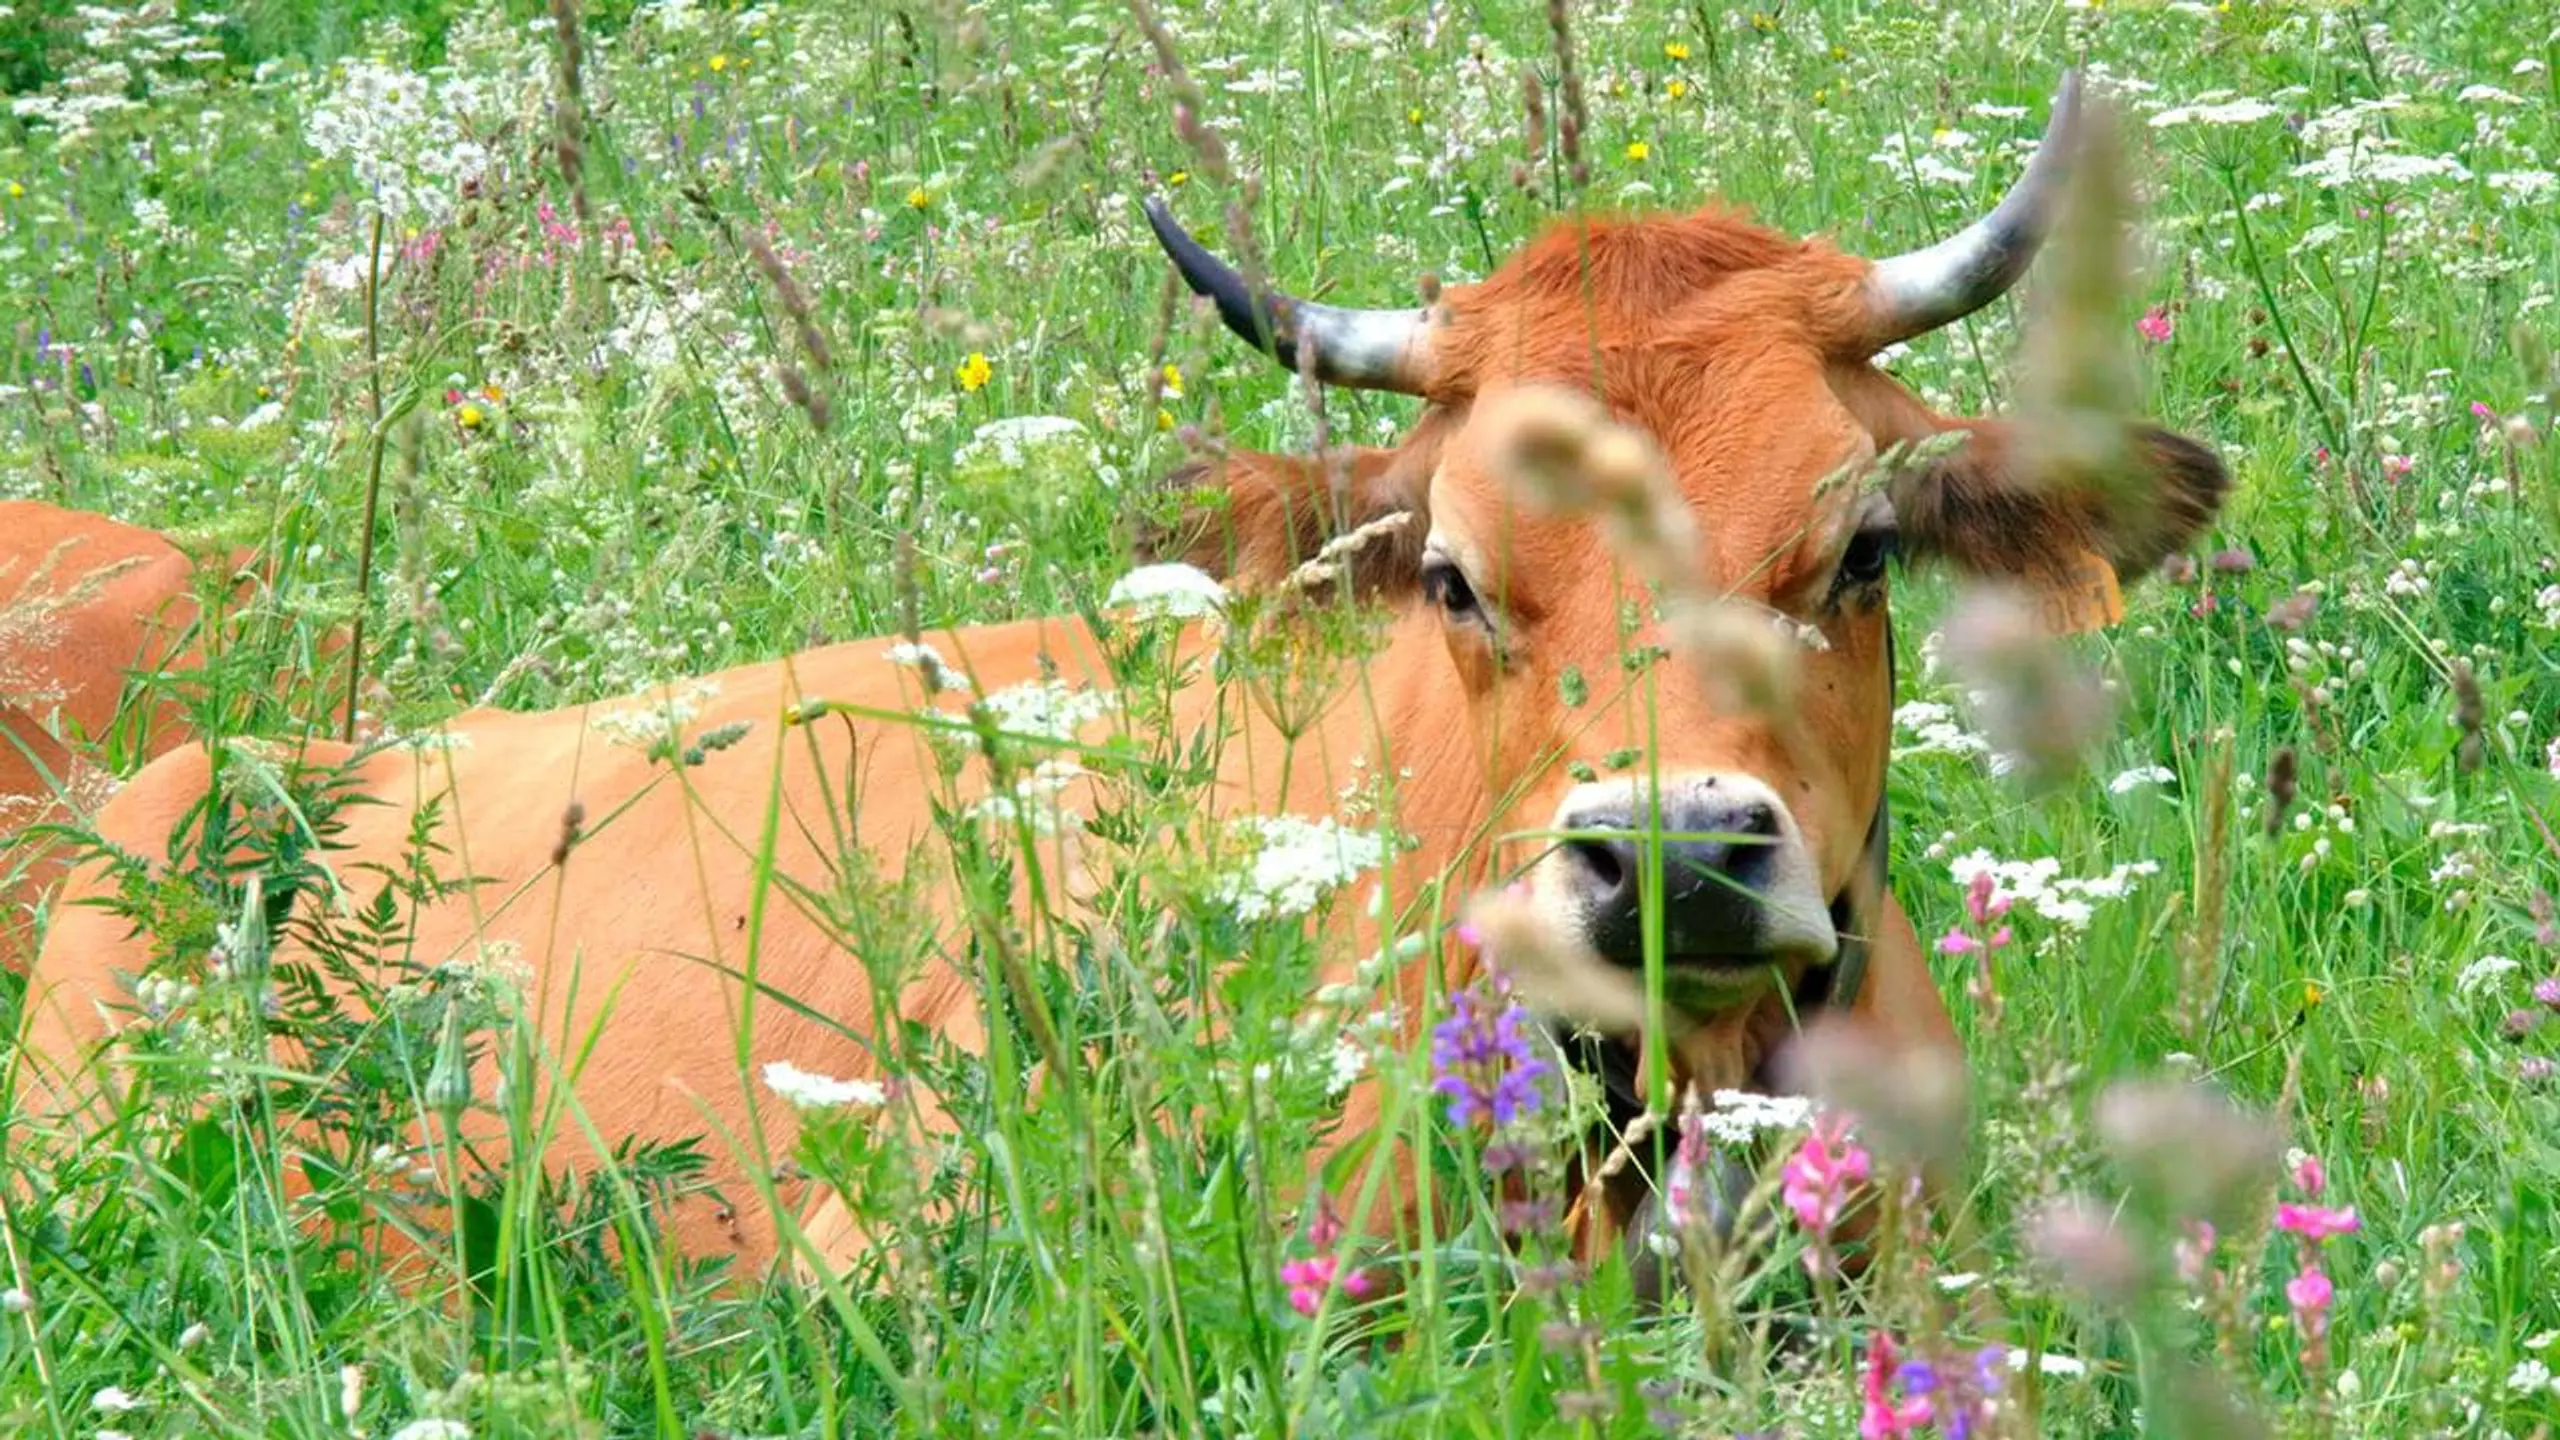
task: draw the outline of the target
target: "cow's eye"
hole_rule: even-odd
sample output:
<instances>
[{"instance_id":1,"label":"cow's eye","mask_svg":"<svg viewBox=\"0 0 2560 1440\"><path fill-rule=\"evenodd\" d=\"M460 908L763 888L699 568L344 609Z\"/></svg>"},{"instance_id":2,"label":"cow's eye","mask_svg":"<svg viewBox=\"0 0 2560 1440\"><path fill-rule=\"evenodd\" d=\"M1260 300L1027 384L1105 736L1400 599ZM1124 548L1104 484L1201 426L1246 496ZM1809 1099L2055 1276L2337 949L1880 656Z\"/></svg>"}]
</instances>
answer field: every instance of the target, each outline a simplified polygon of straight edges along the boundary
<instances>
[{"instance_id":1,"label":"cow's eye","mask_svg":"<svg viewBox=\"0 0 2560 1440\"><path fill-rule=\"evenodd\" d=\"M1898 549L1898 533L1891 520L1863 526L1853 535L1840 560L1833 588L1835 598L1875 585L1883 579L1888 564Z\"/></svg>"},{"instance_id":2,"label":"cow's eye","mask_svg":"<svg viewBox=\"0 0 2560 1440\"><path fill-rule=\"evenodd\" d=\"M1487 626L1490 620L1476 592L1459 567L1443 554L1425 554L1421 572L1421 583L1424 596L1451 620Z\"/></svg>"}]
</instances>

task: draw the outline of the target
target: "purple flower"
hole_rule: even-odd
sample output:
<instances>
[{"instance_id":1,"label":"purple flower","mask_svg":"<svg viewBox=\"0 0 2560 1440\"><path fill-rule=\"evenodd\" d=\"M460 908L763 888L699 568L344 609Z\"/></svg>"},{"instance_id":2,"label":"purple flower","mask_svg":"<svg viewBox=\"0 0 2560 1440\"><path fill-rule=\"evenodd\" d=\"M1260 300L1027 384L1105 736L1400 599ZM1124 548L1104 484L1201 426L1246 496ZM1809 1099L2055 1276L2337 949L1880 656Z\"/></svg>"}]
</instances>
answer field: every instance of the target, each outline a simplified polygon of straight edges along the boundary
<instances>
[{"instance_id":1,"label":"purple flower","mask_svg":"<svg viewBox=\"0 0 2560 1440\"><path fill-rule=\"evenodd\" d=\"M1537 1082L1553 1068L1535 1054L1524 1028L1527 1014L1516 1002L1503 1002L1498 1014L1491 1008L1494 1002L1474 988L1454 994L1452 1014L1434 1028L1432 1045L1433 1091L1449 1097L1449 1123L1465 1128L1481 1120L1497 1131L1537 1108L1543 1096Z\"/></svg>"}]
</instances>

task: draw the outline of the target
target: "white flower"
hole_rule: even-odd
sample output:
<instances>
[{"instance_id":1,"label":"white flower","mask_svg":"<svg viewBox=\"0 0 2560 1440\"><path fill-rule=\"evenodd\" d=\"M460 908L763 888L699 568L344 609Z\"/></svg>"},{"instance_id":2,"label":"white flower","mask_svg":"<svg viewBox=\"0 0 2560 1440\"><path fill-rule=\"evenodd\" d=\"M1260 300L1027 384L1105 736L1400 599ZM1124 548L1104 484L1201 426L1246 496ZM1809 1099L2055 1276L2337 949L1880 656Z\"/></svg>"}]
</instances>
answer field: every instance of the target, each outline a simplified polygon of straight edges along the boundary
<instances>
[{"instance_id":1,"label":"white flower","mask_svg":"<svg viewBox=\"0 0 2560 1440\"><path fill-rule=\"evenodd\" d=\"M32 1298L26 1290L16 1287L11 1287L0 1291L0 1311L13 1315L26 1313L32 1306Z\"/></svg>"},{"instance_id":2,"label":"white flower","mask_svg":"<svg viewBox=\"0 0 2560 1440\"><path fill-rule=\"evenodd\" d=\"M2232 126L2252 123L2281 115L2281 110L2272 104L2252 98L2242 98L2214 103L2201 103L2164 109L2153 116L2149 123L2155 129L2191 124L2214 126Z\"/></svg>"},{"instance_id":3,"label":"white flower","mask_svg":"<svg viewBox=\"0 0 2560 1440\"><path fill-rule=\"evenodd\" d=\"M2175 773L2166 766L2152 765L2129 769L2113 777L2108 784L2109 793L2123 795L2143 786L2172 784L2175 780Z\"/></svg>"},{"instance_id":4,"label":"white flower","mask_svg":"<svg viewBox=\"0 0 2560 1440\"><path fill-rule=\"evenodd\" d=\"M1241 869L1222 877L1215 896L1232 907L1238 919L1249 922L1292 917L1311 911L1328 891L1383 863L1386 843L1379 835L1346 827L1331 819L1285 815L1246 817L1234 823L1233 832L1253 842L1252 859Z\"/></svg>"},{"instance_id":5,"label":"white flower","mask_svg":"<svg viewBox=\"0 0 2560 1440\"><path fill-rule=\"evenodd\" d=\"M2499 979L2520 969L2519 962L2507 956L2491 954L2482 956L2469 964L2457 976L2456 983L2458 991L2466 995L2473 994Z\"/></svg>"},{"instance_id":6,"label":"white flower","mask_svg":"<svg viewBox=\"0 0 2560 1440\"><path fill-rule=\"evenodd\" d=\"M1084 725L1108 712L1112 703L1108 692L1074 688L1059 680L1042 680L1015 685L988 694L982 702L999 730L1018 736L1036 736L1061 742L1074 740Z\"/></svg>"},{"instance_id":7,"label":"white flower","mask_svg":"<svg viewBox=\"0 0 2560 1440\"><path fill-rule=\"evenodd\" d=\"M1039 415L1000 418L977 426L973 440L962 446L953 458L961 464L989 461L1008 469L1022 468L1035 456L1054 447L1062 450L1085 437L1085 428L1080 422L1063 416ZM1087 461L1093 454L1089 442L1070 452Z\"/></svg>"},{"instance_id":8,"label":"white flower","mask_svg":"<svg viewBox=\"0 0 2560 1440\"><path fill-rule=\"evenodd\" d=\"M2532 1395L2547 1391L2560 1396L2560 1379L2556 1379L2550 1367L2540 1360L2528 1359L2517 1364L2506 1377L2505 1387L2509 1392L2520 1395Z\"/></svg>"},{"instance_id":9,"label":"white flower","mask_svg":"<svg viewBox=\"0 0 2560 1440\"><path fill-rule=\"evenodd\" d=\"M773 1061L763 1067L763 1078L767 1087L795 1106L807 1109L824 1109L848 1106L869 1109L884 1106L888 1097L885 1088L876 1082L860 1079L842 1080L806 1071L787 1061Z\"/></svg>"},{"instance_id":10,"label":"white flower","mask_svg":"<svg viewBox=\"0 0 2560 1440\"><path fill-rule=\"evenodd\" d=\"M2522 98L2503 89L2492 85L2475 83L2466 87L2457 94L2456 100L2463 103L2486 103L2513 106L2519 106L2526 103Z\"/></svg>"},{"instance_id":11,"label":"white flower","mask_svg":"<svg viewBox=\"0 0 2560 1440\"><path fill-rule=\"evenodd\" d=\"M1717 1143L1738 1146L1748 1144L1765 1132L1794 1130L1810 1122L1812 1111L1811 1100L1798 1096L1773 1095L1737 1089L1717 1089L1713 1094L1714 1108L1700 1116L1706 1134Z\"/></svg>"},{"instance_id":12,"label":"white flower","mask_svg":"<svg viewBox=\"0 0 2560 1440\"><path fill-rule=\"evenodd\" d=\"M1115 581L1104 600L1107 607L1131 607L1147 619L1190 619L1214 613L1223 608L1229 596L1220 583L1191 564L1162 563L1140 566Z\"/></svg>"},{"instance_id":13,"label":"white flower","mask_svg":"<svg viewBox=\"0 0 2560 1440\"><path fill-rule=\"evenodd\" d=\"M2402 185L2437 179L2468 180L2469 170L2451 157L2419 155L2384 149L2374 140L2331 147L2321 158L2297 166L2290 172L2295 178L2308 179L2323 188L2339 188L2355 184Z\"/></svg>"},{"instance_id":14,"label":"white flower","mask_svg":"<svg viewBox=\"0 0 2560 1440\"><path fill-rule=\"evenodd\" d=\"M2030 1356L2029 1352L2013 1347L2007 1352L2011 1370L2023 1370L2032 1359L2041 1374L2056 1377L2078 1377L2087 1374L2087 1365L2079 1359L2054 1352L2044 1352Z\"/></svg>"},{"instance_id":15,"label":"white flower","mask_svg":"<svg viewBox=\"0 0 2560 1440\"><path fill-rule=\"evenodd\" d=\"M211 1328L206 1322L198 1321L188 1326L181 1332L177 1342L178 1348L182 1350L190 1350L200 1346L211 1338Z\"/></svg>"},{"instance_id":16,"label":"white flower","mask_svg":"<svg viewBox=\"0 0 2560 1440\"><path fill-rule=\"evenodd\" d=\"M1916 743L1894 749L1894 758L1933 754L1976 755L1987 754L1991 748L1986 738L1963 729L1956 721L1953 709L1945 704L1929 701L1911 701L1897 708L1893 716L1896 727L1913 733Z\"/></svg>"},{"instance_id":17,"label":"white flower","mask_svg":"<svg viewBox=\"0 0 2560 1440\"><path fill-rule=\"evenodd\" d=\"M1060 802L1060 796L1076 778L1087 773L1085 767L1069 758L1055 757L1045 759L1017 781L1009 792L992 793L979 799L970 809L980 819L1004 826L1023 820L1036 834L1047 835L1080 826L1082 817L1072 808Z\"/></svg>"},{"instance_id":18,"label":"white flower","mask_svg":"<svg viewBox=\"0 0 2560 1440\"><path fill-rule=\"evenodd\" d=\"M973 688L966 677L951 669L932 645L918 641L901 641L889 646L883 657L893 664L911 666L920 670L931 690L965 694Z\"/></svg>"},{"instance_id":19,"label":"white flower","mask_svg":"<svg viewBox=\"0 0 2560 1440\"><path fill-rule=\"evenodd\" d=\"M2070 929L2084 929L2094 917L2095 903L2119 899L2131 892L2136 877L2158 873L2158 862L2146 860L2121 863L2102 875L2078 878L2061 876L2059 861L2048 856L2033 860L1998 860L1983 849L1950 860L1949 869L1959 887L1970 886L1978 874L1990 873L1998 892L2028 906L2046 919Z\"/></svg>"},{"instance_id":20,"label":"white flower","mask_svg":"<svg viewBox=\"0 0 2560 1440\"><path fill-rule=\"evenodd\" d=\"M92 1396L91 1407L94 1411L105 1414L118 1414L130 1412L141 1408L145 1402L120 1387L110 1386L98 1391Z\"/></svg>"},{"instance_id":21,"label":"white flower","mask_svg":"<svg viewBox=\"0 0 2560 1440\"><path fill-rule=\"evenodd\" d=\"M470 1432L466 1425L458 1421L442 1419L422 1419L412 1421L392 1433L388 1440L469 1440Z\"/></svg>"},{"instance_id":22,"label":"white flower","mask_svg":"<svg viewBox=\"0 0 2560 1440\"><path fill-rule=\"evenodd\" d=\"M2545 198L2560 190L2560 179L2548 170L2493 171L2485 177L2485 182L2500 194L2506 204L2520 204Z\"/></svg>"}]
</instances>

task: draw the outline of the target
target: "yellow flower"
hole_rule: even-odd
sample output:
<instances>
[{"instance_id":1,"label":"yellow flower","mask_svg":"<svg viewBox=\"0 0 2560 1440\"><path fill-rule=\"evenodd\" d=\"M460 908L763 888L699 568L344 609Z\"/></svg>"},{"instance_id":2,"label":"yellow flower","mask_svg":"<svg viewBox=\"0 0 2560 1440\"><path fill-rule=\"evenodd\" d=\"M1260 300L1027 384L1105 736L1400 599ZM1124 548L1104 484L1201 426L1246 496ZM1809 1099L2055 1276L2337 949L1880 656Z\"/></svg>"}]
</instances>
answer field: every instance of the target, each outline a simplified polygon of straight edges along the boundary
<instances>
[{"instance_id":1,"label":"yellow flower","mask_svg":"<svg viewBox=\"0 0 2560 1440\"><path fill-rule=\"evenodd\" d=\"M1774 33L1778 24L1776 16L1764 11L1754 11L1750 17L1750 24L1755 31L1762 33Z\"/></svg>"},{"instance_id":2,"label":"yellow flower","mask_svg":"<svg viewBox=\"0 0 2560 1440\"><path fill-rule=\"evenodd\" d=\"M10 198L20 198L24 196L25 192L24 186L20 182L10 181L7 187L7 192Z\"/></svg>"},{"instance_id":3,"label":"yellow flower","mask_svg":"<svg viewBox=\"0 0 2560 1440\"><path fill-rule=\"evenodd\" d=\"M955 379L964 392L974 393L986 385L992 374L992 365L982 353L973 351L955 371Z\"/></svg>"},{"instance_id":4,"label":"yellow flower","mask_svg":"<svg viewBox=\"0 0 2560 1440\"><path fill-rule=\"evenodd\" d=\"M1177 364L1169 362L1162 366L1161 374L1162 382L1162 393L1175 398L1181 398L1183 394L1183 377Z\"/></svg>"},{"instance_id":5,"label":"yellow flower","mask_svg":"<svg viewBox=\"0 0 2560 1440\"><path fill-rule=\"evenodd\" d=\"M482 386L482 394L492 404L502 403L504 398L502 387L493 381Z\"/></svg>"},{"instance_id":6,"label":"yellow flower","mask_svg":"<svg viewBox=\"0 0 2560 1440\"><path fill-rule=\"evenodd\" d=\"M910 208L921 210L928 208L932 201L932 196L922 185L910 189L905 198L905 202Z\"/></svg>"},{"instance_id":7,"label":"yellow flower","mask_svg":"<svg viewBox=\"0 0 2560 1440\"><path fill-rule=\"evenodd\" d=\"M2307 981L2304 986L2304 1003L2306 1007L2315 1007L2321 1004L2324 998L2324 992L2318 984Z\"/></svg>"},{"instance_id":8,"label":"yellow flower","mask_svg":"<svg viewBox=\"0 0 2560 1440\"><path fill-rule=\"evenodd\" d=\"M1408 107L1406 118L1410 125L1419 126L1423 121L1423 109L1418 106Z\"/></svg>"},{"instance_id":9,"label":"yellow flower","mask_svg":"<svg viewBox=\"0 0 2560 1440\"><path fill-rule=\"evenodd\" d=\"M1170 410L1159 408L1156 416L1157 426L1160 431L1172 431L1176 426L1176 418Z\"/></svg>"},{"instance_id":10,"label":"yellow flower","mask_svg":"<svg viewBox=\"0 0 2560 1440\"><path fill-rule=\"evenodd\" d=\"M717 73L725 70L728 64L728 57L724 54L715 54L708 62L709 67L713 72Z\"/></svg>"},{"instance_id":11,"label":"yellow flower","mask_svg":"<svg viewBox=\"0 0 2560 1440\"><path fill-rule=\"evenodd\" d=\"M1828 51L1829 58L1835 63L1845 62L1848 58L1848 53L1844 45L1833 44Z\"/></svg>"},{"instance_id":12,"label":"yellow flower","mask_svg":"<svg viewBox=\"0 0 2560 1440\"><path fill-rule=\"evenodd\" d=\"M466 429L476 428L483 423L484 413L477 405L465 403L457 411L457 420Z\"/></svg>"},{"instance_id":13,"label":"yellow flower","mask_svg":"<svg viewBox=\"0 0 2560 1440\"><path fill-rule=\"evenodd\" d=\"M1169 186L1180 186L1187 183L1189 178L1188 170L1177 170L1171 172L1166 178Z\"/></svg>"},{"instance_id":14,"label":"yellow flower","mask_svg":"<svg viewBox=\"0 0 2560 1440\"><path fill-rule=\"evenodd\" d=\"M1818 108L1827 107L1830 93L1827 89L1818 87L1811 93L1811 103Z\"/></svg>"},{"instance_id":15,"label":"yellow flower","mask_svg":"<svg viewBox=\"0 0 2560 1440\"><path fill-rule=\"evenodd\" d=\"M1674 40L1666 42L1662 48L1666 58L1673 61L1687 61L1692 53L1689 45L1682 41Z\"/></svg>"},{"instance_id":16,"label":"yellow flower","mask_svg":"<svg viewBox=\"0 0 2560 1440\"><path fill-rule=\"evenodd\" d=\"M1670 99L1677 100L1684 99L1689 87L1685 80L1676 77L1669 80L1666 84L1666 93Z\"/></svg>"},{"instance_id":17,"label":"yellow flower","mask_svg":"<svg viewBox=\"0 0 2560 1440\"><path fill-rule=\"evenodd\" d=\"M1650 154L1650 148L1647 142L1639 140L1628 144L1625 151L1626 156L1629 160L1640 162L1647 160Z\"/></svg>"}]
</instances>

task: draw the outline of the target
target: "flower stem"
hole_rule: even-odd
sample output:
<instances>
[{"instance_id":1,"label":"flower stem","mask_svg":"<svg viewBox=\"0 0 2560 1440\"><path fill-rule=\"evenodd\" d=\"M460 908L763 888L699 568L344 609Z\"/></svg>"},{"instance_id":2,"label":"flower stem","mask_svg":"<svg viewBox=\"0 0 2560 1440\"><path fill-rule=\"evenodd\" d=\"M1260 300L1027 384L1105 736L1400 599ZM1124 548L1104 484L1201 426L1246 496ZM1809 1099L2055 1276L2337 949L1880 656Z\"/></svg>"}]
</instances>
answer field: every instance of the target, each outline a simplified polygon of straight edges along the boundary
<instances>
[{"instance_id":1,"label":"flower stem","mask_svg":"<svg viewBox=\"0 0 2560 1440\"><path fill-rule=\"evenodd\" d=\"M355 609L350 631L345 712L342 724L342 740L354 741L364 648L364 630L374 559L376 521L386 443L380 352L379 309L378 303L385 218L378 210L373 219L365 298L365 324L370 399L371 425L367 484L360 528L359 566Z\"/></svg>"}]
</instances>

